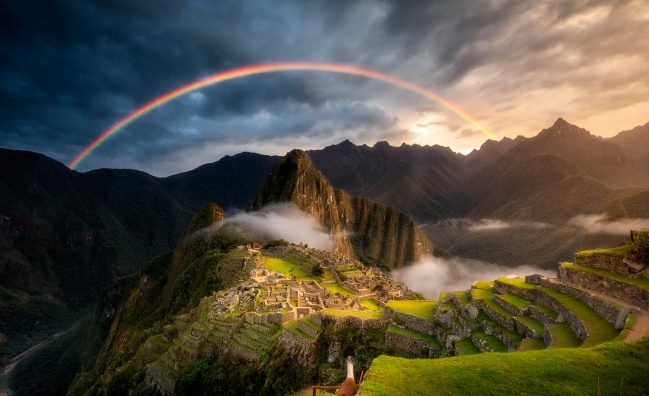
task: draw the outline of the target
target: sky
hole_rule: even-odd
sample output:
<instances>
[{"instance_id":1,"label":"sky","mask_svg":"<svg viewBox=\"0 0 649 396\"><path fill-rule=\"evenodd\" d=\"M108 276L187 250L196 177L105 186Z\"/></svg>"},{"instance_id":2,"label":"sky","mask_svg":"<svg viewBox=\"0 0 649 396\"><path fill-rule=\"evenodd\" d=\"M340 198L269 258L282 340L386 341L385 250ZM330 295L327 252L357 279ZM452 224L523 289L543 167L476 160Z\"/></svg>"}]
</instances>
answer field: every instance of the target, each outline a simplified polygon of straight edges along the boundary
<instances>
[{"instance_id":1,"label":"sky","mask_svg":"<svg viewBox=\"0 0 649 396\"><path fill-rule=\"evenodd\" d=\"M41 152L66 164L103 131L141 105L169 91L213 73L251 64L294 60L342 63L380 70L430 89L460 105L498 137L533 136L560 116L605 138L649 121L649 8L646 1L410 0L209 1L205 0L62 0L40 1L0 1L0 147ZM399 144L443 145L464 153L480 146L487 137L457 115L434 102L382 82L330 73L300 71L248 77L193 92L157 109L125 128L92 153L79 167L80 171L103 167L140 169L159 176L185 171L242 150L281 155L293 148L316 149L348 139L356 144L371 144L382 141Z\"/></svg>"}]
</instances>

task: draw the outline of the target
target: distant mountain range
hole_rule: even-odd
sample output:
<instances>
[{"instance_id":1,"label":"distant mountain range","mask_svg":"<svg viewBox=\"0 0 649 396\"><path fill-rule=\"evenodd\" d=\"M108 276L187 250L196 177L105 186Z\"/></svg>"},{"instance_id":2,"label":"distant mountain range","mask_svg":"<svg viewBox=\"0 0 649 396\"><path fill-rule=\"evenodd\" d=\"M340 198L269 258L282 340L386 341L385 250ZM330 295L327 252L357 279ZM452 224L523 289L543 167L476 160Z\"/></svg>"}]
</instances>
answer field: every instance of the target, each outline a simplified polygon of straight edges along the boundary
<instances>
[{"instance_id":1,"label":"distant mountain range","mask_svg":"<svg viewBox=\"0 0 649 396\"><path fill-rule=\"evenodd\" d=\"M61 163L37 153L0 149L0 327L4 332L27 334L21 342L0 345L0 362L20 351L20 347L53 332L46 326L23 326L31 322L50 323L60 329L67 317L58 313L86 307L117 279L140 269L143 263L174 248L195 212L213 201L227 211L248 209L282 157L248 153L237 154L177 175L159 178L134 170L100 169L83 173L70 170ZM613 217L649 217L649 151L649 123L608 139L597 138L586 131L561 119L534 137L486 141L481 148L465 156L440 146L402 145L396 148L382 141L372 147L345 142L307 153L317 169L328 181L326 186L320 182L321 193L343 195L352 208L351 231L376 239L378 228L385 226L402 228L414 221L433 224L448 219L500 219L506 221L532 221L561 224L578 214L606 213ZM571 234L540 231L526 235L479 232L450 233L446 227L426 227L433 243L453 253L487 260L509 256L503 250L520 250L524 256L513 255L502 263L513 264L526 257L534 263L554 260L588 240ZM390 257L401 264L418 254L404 253L420 237L418 230L391 245L384 241L369 243L349 242L368 249L367 260ZM331 230L338 229L344 217L324 215L317 217ZM359 213L374 211L373 222L362 224ZM254 207L273 201L275 197L260 195ZM322 201L319 211L325 212L331 203ZM530 254L530 248L543 250L538 255ZM555 249L558 255L549 256L544 252ZM305 210L306 204L291 200ZM377 221L387 216L397 220ZM372 199L350 199L348 195Z\"/></svg>"}]
</instances>

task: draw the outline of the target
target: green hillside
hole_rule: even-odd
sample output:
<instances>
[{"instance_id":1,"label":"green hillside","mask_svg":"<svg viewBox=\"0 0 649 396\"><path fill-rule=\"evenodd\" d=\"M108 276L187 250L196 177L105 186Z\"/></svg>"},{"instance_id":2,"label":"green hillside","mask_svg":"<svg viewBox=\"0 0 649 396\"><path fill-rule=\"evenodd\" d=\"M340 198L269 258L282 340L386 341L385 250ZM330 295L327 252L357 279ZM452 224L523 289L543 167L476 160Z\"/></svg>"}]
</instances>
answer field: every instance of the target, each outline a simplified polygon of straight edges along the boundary
<instances>
[{"instance_id":1,"label":"green hillside","mask_svg":"<svg viewBox=\"0 0 649 396\"><path fill-rule=\"evenodd\" d=\"M418 395L431 394L432 389L436 395L520 395L527 394L550 395L584 395L588 394L615 395L644 394L649 387L649 337L637 343L611 342L589 349L580 348L547 350L513 353L490 353L441 359L408 359L384 356L375 359L363 385L362 396L395 395Z\"/></svg>"}]
</instances>

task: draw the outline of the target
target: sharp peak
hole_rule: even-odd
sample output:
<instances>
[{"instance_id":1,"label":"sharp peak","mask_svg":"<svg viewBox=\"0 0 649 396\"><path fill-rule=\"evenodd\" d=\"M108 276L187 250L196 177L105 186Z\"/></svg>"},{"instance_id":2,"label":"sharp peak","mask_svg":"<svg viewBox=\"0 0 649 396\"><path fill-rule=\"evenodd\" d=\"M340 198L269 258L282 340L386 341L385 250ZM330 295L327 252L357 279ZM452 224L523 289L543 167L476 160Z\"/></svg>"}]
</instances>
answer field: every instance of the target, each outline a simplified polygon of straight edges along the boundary
<instances>
[{"instance_id":1,"label":"sharp peak","mask_svg":"<svg viewBox=\"0 0 649 396\"><path fill-rule=\"evenodd\" d=\"M574 124L570 123L563 118L559 117L553 124L551 127L543 129L538 136L550 136L557 137L555 136L569 135L586 136L595 137L589 131Z\"/></svg>"}]
</instances>

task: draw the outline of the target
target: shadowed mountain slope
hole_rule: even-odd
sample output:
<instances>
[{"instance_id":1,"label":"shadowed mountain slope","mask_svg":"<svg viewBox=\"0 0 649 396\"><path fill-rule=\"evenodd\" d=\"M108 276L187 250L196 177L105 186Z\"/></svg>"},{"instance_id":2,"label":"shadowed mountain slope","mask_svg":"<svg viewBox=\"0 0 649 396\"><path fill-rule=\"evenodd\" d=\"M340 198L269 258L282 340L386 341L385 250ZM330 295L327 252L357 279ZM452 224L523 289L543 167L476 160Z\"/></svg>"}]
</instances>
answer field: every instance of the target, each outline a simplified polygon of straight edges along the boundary
<instances>
[{"instance_id":1,"label":"shadowed mountain slope","mask_svg":"<svg viewBox=\"0 0 649 396\"><path fill-rule=\"evenodd\" d=\"M315 217L332 236L337 250L343 254L356 257L368 264L385 268L396 268L417 260L422 254L433 254L433 246L414 221L404 214L395 209L365 198L353 197L341 190L331 186L327 180L314 166L308 155L300 150L293 150L275 167L252 205L253 210L277 202L291 202L303 211Z\"/></svg>"},{"instance_id":2,"label":"shadowed mountain slope","mask_svg":"<svg viewBox=\"0 0 649 396\"><path fill-rule=\"evenodd\" d=\"M397 208L419 221L433 221L438 219L457 216L458 212L452 193L464 180L463 156L453 152L448 147L434 146L404 145L394 147L385 142L380 142L371 147L365 145L357 146L347 140L339 144L327 147L321 150L310 151L309 155L317 167L335 187L343 189L350 194L367 197Z\"/></svg>"}]
</instances>

